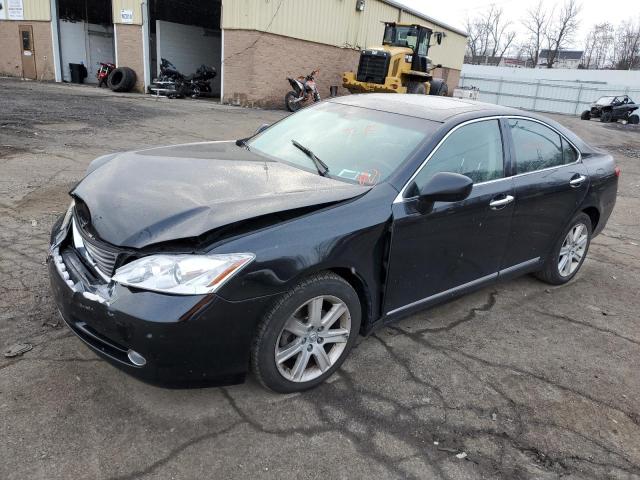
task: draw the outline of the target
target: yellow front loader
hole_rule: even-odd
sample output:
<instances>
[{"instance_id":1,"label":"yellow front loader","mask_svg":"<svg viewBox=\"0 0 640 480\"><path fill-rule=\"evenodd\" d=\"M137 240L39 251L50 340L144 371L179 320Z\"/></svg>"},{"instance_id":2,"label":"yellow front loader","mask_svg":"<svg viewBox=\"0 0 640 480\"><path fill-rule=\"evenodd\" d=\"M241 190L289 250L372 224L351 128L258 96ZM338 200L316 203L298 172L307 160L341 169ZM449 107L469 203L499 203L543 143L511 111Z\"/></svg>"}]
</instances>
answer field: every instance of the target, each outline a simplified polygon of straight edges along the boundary
<instances>
[{"instance_id":1,"label":"yellow front loader","mask_svg":"<svg viewBox=\"0 0 640 480\"><path fill-rule=\"evenodd\" d=\"M343 77L343 86L353 93L373 92L448 95L448 87L444 80L439 78L434 78L431 74L434 69L443 67L440 64L433 66L428 56L431 40L433 36L439 45L444 37L444 32L433 32L430 28L416 24L402 24L390 22L386 22L382 46L369 48L361 51L359 63L357 72L344 72Z\"/></svg>"}]
</instances>

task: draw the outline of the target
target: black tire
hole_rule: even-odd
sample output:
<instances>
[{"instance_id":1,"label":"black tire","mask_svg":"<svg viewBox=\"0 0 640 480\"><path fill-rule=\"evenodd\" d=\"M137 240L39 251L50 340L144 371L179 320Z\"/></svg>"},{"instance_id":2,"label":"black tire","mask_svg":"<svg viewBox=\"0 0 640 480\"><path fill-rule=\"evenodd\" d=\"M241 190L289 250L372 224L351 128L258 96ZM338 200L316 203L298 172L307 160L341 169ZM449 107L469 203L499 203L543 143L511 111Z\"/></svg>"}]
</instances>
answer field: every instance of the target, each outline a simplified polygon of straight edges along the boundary
<instances>
[{"instance_id":1,"label":"black tire","mask_svg":"<svg viewBox=\"0 0 640 480\"><path fill-rule=\"evenodd\" d=\"M600 121L604 123L608 123L612 121L612 113L610 112L604 112L601 114Z\"/></svg>"},{"instance_id":2,"label":"black tire","mask_svg":"<svg viewBox=\"0 0 640 480\"><path fill-rule=\"evenodd\" d=\"M581 117L582 120L590 120L591 118L591 112L588 110L586 110L582 112Z\"/></svg>"},{"instance_id":3,"label":"black tire","mask_svg":"<svg viewBox=\"0 0 640 480\"><path fill-rule=\"evenodd\" d=\"M640 119L639 115L635 114L631 115L630 114L628 121L631 125L632 124L636 125L640 123Z\"/></svg>"},{"instance_id":4,"label":"black tire","mask_svg":"<svg viewBox=\"0 0 640 480\"><path fill-rule=\"evenodd\" d=\"M421 82L411 81L410 81L407 86L407 93L410 94L422 94L422 95L426 94L426 89L425 84Z\"/></svg>"},{"instance_id":5,"label":"black tire","mask_svg":"<svg viewBox=\"0 0 640 480\"><path fill-rule=\"evenodd\" d=\"M120 67L113 70L109 76L108 81L108 85L111 90L115 92L128 92L135 86L136 80L136 74L131 68L125 67Z\"/></svg>"},{"instance_id":6,"label":"black tire","mask_svg":"<svg viewBox=\"0 0 640 480\"><path fill-rule=\"evenodd\" d=\"M289 91L285 96L285 105L287 109L291 112L295 112L300 109L301 105L301 102L296 102L292 101L298 98L298 95L293 91Z\"/></svg>"},{"instance_id":7,"label":"black tire","mask_svg":"<svg viewBox=\"0 0 640 480\"><path fill-rule=\"evenodd\" d=\"M429 95L440 96L448 96L448 86L443 79L435 78L430 81Z\"/></svg>"},{"instance_id":8,"label":"black tire","mask_svg":"<svg viewBox=\"0 0 640 480\"><path fill-rule=\"evenodd\" d=\"M307 390L316 386L324 381L338 369L348 355L359 333L361 321L361 307L358 295L348 282L341 277L331 272L324 272L308 277L301 281L288 292L279 297L262 319L253 342L251 354L251 366L258 380L264 387L280 393L288 393ZM322 295L334 297L346 305L350 319L350 331L344 349L329 368L318 376L307 381L294 381L287 378L281 373L276 363L275 354L278 343L287 321L310 300ZM311 339L305 344L311 349L322 343L319 339L316 343ZM320 348L330 350L340 344L328 342ZM297 356L293 356L292 361L297 360ZM317 361L313 355L313 364Z\"/></svg>"},{"instance_id":9,"label":"black tire","mask_svg":"<svg viewBox=\"0 0 640 480\"><path fill-rule=\"evenodd\" d=\"M559 285L567 283L577 274L585 260L588 252L592 235L592 224L589 216L581 212L575 216L562 232L553 249L546 261L542 270L534 274L537 278L547 283L554 285ZM587 238L582 256L573 271L566 275L561 274L559 270L560 258L560 251L563 247L567 235L579 224L585 225Z\"/></svg>"}]
</instances>

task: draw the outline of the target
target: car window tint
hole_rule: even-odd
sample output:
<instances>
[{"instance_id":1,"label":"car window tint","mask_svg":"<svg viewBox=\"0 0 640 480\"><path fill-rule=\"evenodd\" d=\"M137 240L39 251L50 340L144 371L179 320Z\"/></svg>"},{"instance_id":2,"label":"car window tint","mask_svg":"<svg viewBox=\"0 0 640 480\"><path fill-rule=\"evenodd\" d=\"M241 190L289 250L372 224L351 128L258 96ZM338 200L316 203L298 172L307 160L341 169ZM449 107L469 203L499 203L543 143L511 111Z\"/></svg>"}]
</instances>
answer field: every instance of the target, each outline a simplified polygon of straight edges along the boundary
<instances>
[{"instance_id":1,"label":"car window tint","mask_svg":"<svg viewBox=\"0 0 640 480\"><path fill-rule=\"evenodd\" d=\"M503 153L500 129L497 120L489 120L466 125L453 132L428 161L416 177L415 181L418 186L422 186L435 174L441 172L459 173L467 176L472 179L475 184L504 177Z\"/></svg>"},{"instance_id":2,"label":"car window tint","mask_svg":"<svg viewBox=\"0 0 640 480\"><path fill-rule=\"evenodd\" d=\"M573 163L577 161L578 155L576 151L569 143L566 139L562 138L563 156L563 161L564 165Z\"/></svg>"},{"instance_id":3,"label":"car window tint","mask_svg":"<svg viewBox=\"0 0 640 480\"><path fill-rule=\"evenodd\" d=\"M560 135L551 129L537 122L520 119L510 119L509 124L513 139L516 155L516 174L524 173L562 165L563 163L563 152Z\"/></svg>"}]
</instances>

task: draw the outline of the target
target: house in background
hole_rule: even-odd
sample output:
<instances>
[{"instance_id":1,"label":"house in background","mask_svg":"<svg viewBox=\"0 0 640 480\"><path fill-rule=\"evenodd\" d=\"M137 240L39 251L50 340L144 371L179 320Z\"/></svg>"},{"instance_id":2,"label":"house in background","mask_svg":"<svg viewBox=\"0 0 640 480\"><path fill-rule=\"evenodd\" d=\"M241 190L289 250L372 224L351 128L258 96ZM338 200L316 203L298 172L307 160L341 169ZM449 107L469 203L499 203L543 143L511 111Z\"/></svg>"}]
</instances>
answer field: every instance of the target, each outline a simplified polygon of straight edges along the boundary
<instances>
[{"instance_id":1,"label":"house in background","mask_svg":"<svg viewBox=\"0 0 640 480\"><path fill-rule=\"evenodd\" d=\"M552 68L577 69L582 62L583 51L577 50L560 50L553 64ZM551 52L547 48L540 51L537 68L547 68L548 59Z\"/></svg>"}]
</instances>

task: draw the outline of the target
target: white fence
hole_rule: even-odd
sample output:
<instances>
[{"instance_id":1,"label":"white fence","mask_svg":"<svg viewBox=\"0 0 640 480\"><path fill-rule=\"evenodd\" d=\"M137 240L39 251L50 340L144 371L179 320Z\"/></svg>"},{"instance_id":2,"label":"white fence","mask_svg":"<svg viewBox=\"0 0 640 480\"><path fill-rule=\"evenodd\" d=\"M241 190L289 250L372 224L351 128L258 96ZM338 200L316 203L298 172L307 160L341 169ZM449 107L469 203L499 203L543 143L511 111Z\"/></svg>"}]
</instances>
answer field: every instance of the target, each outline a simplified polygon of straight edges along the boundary
<instances>
[{"instance_id":1,"label":"white fence","mask_svg":"<svg viewBox=\"0 0 640 480\"><path fill-rule=\"evenodd\" d=\"M636 101L640 103L640 72L536 69L522 69L468 65L464 65L460 79L460 87L477 86L480 90L479 101L514 107L535 111L569 114L578 114L585 109L600 96L626 94Z\"/></svg>"}]
</instances>

